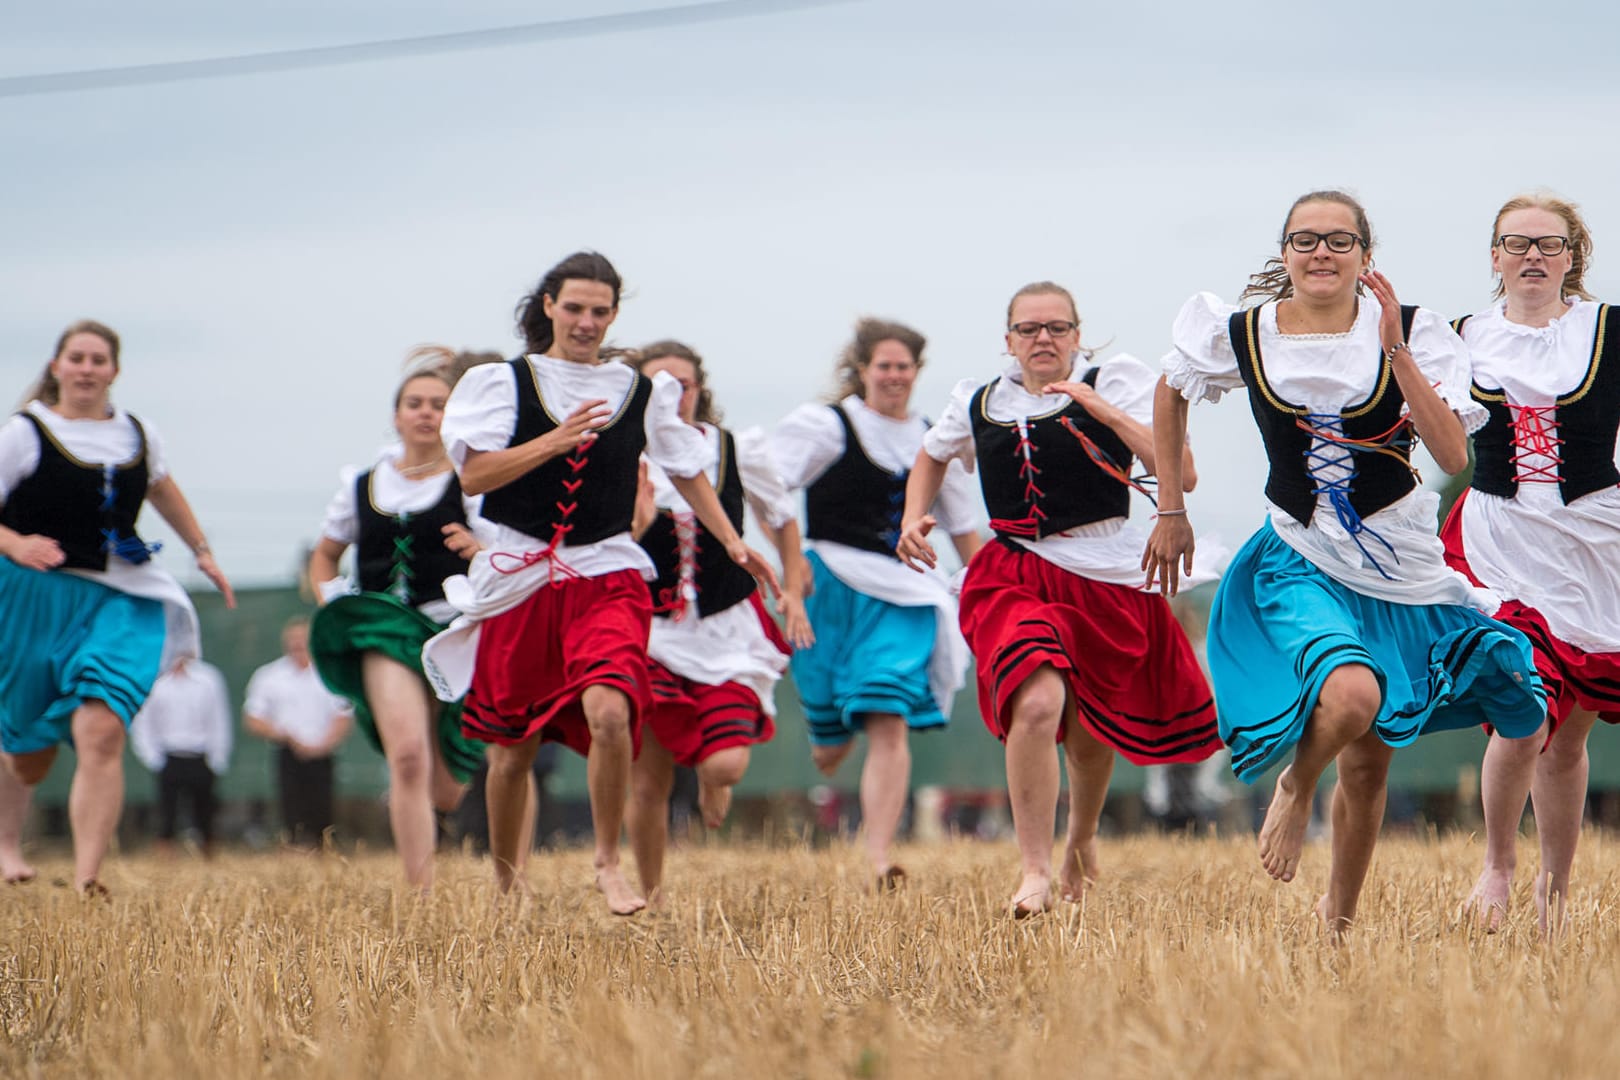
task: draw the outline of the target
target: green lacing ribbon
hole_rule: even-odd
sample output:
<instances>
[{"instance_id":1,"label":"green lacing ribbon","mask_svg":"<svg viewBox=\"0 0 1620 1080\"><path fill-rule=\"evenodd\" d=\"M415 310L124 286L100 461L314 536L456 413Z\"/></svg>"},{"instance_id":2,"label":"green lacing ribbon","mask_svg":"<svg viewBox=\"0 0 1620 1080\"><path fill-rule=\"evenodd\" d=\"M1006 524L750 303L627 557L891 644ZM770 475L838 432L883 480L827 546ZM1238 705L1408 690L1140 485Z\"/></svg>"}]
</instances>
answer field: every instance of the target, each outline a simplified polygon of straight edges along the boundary
<instances>
[{"instance_id":1,"label":"green lacing ribbon","mask_svg":"<svg viewBox=\"0 0 1620 1080\"><path fill-rule=\"evenodd\" d=\"M409 606L414 595L413 581L415 574L413 566L414 560L414 537L407 532L393 538L394 558L390 591L400 602ZM395 519L397 526L403 529L408 525L409 514L400 514Z\"/></svg>"}]
</instances>

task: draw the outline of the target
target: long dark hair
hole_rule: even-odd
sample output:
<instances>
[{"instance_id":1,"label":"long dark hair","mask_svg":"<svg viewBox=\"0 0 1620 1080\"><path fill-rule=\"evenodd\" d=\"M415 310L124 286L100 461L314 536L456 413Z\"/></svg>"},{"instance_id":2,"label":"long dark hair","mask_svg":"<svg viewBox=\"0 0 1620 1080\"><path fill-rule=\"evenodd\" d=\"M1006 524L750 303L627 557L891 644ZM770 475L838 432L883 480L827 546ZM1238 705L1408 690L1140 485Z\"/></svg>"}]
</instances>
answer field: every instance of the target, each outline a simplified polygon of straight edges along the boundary
<instances>
[{"instance_id":1,"label":"long dark hair","mask_svg":"<svg viewBox=\"0 0 1620 1080\"><path fill-rule=\"evenodd\" d=\"M554 327L551 320L545 313L543 298L549 296L555 304L565 280L579 280L603 283L612 287L614 308L618 306L622 288L621 277L607 258L595 252L581 251L568 256L549 270L531 293L520 300L515 311L518 331L525 341L527 353L544 355L554 343Z\"/></svg>"}]
</instances>

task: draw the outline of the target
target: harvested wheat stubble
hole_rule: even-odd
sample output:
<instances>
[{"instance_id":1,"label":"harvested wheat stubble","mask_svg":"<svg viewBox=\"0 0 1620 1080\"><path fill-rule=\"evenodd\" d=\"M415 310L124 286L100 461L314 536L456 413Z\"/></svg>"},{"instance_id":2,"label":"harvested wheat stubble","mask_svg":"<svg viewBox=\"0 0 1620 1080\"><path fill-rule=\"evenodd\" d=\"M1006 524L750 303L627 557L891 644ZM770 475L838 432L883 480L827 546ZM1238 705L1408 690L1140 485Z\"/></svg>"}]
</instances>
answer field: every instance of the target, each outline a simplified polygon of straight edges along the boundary
<instances>
[{"instance_id":1,"label":"harvested wheat stubble","mask_svg":"<svg viewBox=\"0 0 1620 1080\"><path fill-rule=\"evenodd\" d=\"M1021 923L1003 915L1018 860L1011 845L961 842L902 851L911 879L899 894L871 895L855 853L698 845L673 854L667 877L674 889L665 913L616 920L592 890L588 852L540 855L530 868L531 897L496 906L485 862L445 857L435 895L419 902L396 882L393 856L231 856L210 864L123 857L109 866L112 903L93 903L44 883L68 867L46 859L39 882L0 892L0 1076L405 1076L806 1077L1103 1075L1144 1076L1614 1075L1620 1061L1614 1018L1620 1008L1620 848L1599 832L1583 838L1569 935L1554 947L1539 942L1528 887L1534 847L1524 844L1518 906L1502 932L1488 936L1453 917L1479 864L1479 844L1467 838L1390 838L1379 848L1357 932L1342 949L1326 946L1309 912L1326 873L1326 848L1312 846L1299 882L1279 887L1260 872L1250 842L1139 837L1105 844L1106 879L1079 904Z\"/></svg>"}]
</instances>

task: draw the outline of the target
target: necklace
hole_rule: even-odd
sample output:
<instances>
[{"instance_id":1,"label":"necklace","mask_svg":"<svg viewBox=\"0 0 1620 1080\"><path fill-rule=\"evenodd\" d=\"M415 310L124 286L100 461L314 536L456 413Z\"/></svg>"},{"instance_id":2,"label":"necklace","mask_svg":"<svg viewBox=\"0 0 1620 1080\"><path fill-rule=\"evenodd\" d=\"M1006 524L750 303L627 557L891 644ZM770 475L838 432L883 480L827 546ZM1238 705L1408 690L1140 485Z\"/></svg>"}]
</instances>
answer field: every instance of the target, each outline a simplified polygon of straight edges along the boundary
<instances>
[{"instance_id":1,"label":"necklace","mask_svg":"<svg viewBox=\"0 0 1620 1080\"><path fill-rule=\"evenodd\" d=\"M427 463L413 466L396 465L395 469L401 476L409 478L424 475L444 464L447 458L444 454L436 459Z\"/></svg>"}]
</instances>

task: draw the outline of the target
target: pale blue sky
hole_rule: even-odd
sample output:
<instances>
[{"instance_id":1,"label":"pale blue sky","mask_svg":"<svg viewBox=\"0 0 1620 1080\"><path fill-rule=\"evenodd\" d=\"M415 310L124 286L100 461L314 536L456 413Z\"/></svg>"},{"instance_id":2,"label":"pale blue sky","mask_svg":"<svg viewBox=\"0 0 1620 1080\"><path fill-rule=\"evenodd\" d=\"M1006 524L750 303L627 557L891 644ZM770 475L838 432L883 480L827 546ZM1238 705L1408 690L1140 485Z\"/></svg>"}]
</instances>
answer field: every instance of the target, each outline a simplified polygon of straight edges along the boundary
<instances>
[{"instance_id":1,"label":"pale blue sky","mask_svg":"<svg viewBox=\"0 0 1620 1080\"><path fill-rule=\"evenodd\" d=\"M0 397L13 402L37 372L62 324L89 315L119 328L127 349L117 399L155 424L229 574L244 584L288 580L297 548L314 538L339 465L366 460L388 434L390 397L404 352L423 341L514 351L510 309L552 261L583 246L613 258L631 287L613 338L626 344L680 336L709 357L718 399L734 425L767 424L829 387L832 361L856 317L867 312L910 321L931 338L917 405L936 413L955 380L998 371L1005 298L1025 281L1053 277L1076 292L1088 338L1156 360L1180 302L1198 288L1233 297L1271 250L1292 197L1316 186L1346 186L1364 198L1383 243L1377 256L1403 298L1454 315L1488 300L1488 227L1497 204L1524 187L1549 186L1584 203L1599 246L1589 285L1601 296L1620 296L1608 243L1620 243L1619 153L1609 130L1620 103L1610 51L1620 20L1608 4L1562 5L1562 28L1529 24L1521 4L1477 3L1436 12L1411 4L1046 5L872 0L681 28L577 38L328 69L0 99ZM340 2L96 4L70 1L0 12L0 77L481 29L640 6L471 0L463 4ZM1190 501L1195 525L1238 543L1260 522L1264 463L1241 400L1193 413L1204 483Z\"/></svg>"}]
</instances>

